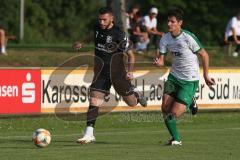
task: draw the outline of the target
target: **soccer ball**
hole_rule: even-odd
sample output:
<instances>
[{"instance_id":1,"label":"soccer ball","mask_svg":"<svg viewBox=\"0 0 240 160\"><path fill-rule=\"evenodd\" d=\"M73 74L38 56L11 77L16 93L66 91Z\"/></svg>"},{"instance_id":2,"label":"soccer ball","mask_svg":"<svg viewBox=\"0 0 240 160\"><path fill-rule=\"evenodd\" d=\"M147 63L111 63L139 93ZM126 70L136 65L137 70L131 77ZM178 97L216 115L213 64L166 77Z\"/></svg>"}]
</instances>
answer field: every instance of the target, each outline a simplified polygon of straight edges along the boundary
<instances>
[{"instance_id":1,"label":"soccer ball","mask_svg":"<svg viewBox=\"0 0 240 160\"><path fill-rule=\"evenodd\" d=\"M50 144L51 140L51 135L49 131L45 129L40 128L38 129L37 130L33 132L33 136L32 139L34 143L37 147L41 147L42 148L46 147Z\"/></svg>"}]
</instances>

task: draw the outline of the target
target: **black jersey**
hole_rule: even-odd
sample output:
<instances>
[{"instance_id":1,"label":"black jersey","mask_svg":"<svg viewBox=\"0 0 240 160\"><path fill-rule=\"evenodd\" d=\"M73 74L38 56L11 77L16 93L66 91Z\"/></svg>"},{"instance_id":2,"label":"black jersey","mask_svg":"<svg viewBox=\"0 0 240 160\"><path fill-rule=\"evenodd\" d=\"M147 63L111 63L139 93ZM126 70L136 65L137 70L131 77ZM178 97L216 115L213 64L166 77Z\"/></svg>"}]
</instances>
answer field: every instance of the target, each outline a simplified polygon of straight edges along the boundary
<instances>
[{"instance_id":1,"label":"black jersey","mask_svg":"<svg viewBox=\"0 0 240 160\"><path fill-rule=\"evenodd\" d=\"M101 71L101 75L109 75L110 71L111 65L113 65L117 67L123 66L123 53L127 51L128 45L128 40L123 31L118 27L114 25L111 29L102 29L97 25L96 25L94 30L95 34L95 56L101 60L103 64L103 68ZM112 60L113 56L115 60L113 62ZM100 66L95 64L95 69L96 67L96 66ZM110 63L115 63L113 64Z\"/></svg>"}]
</instances>

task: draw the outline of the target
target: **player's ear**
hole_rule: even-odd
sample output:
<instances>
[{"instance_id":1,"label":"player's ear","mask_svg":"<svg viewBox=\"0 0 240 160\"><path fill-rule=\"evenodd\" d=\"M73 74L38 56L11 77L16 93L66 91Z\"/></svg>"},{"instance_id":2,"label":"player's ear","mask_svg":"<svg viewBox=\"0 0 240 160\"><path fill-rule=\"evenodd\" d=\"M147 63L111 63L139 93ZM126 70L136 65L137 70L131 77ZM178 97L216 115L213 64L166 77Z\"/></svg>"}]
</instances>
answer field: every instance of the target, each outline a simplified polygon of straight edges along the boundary
<instances>
[{"instance_id":1,"label":"player's ear","mask_svg":"<svg viewBox=\"0 0 240 160\"><path fill-rule=\"evenodd\" d=\"M183 21L184 20L179 20L179 25L181 25L182 27Z\"/></svg>"},{"instance_id":2,"label":"player's ear","mask_svg":"<svg viewBox=\"0 0 240 160\"><path fill-rule=\"evenodd\" d=\"M114 17L111 13L110 15L110 19L113 23L114 19Z\"/></svg>"}]
</instances>

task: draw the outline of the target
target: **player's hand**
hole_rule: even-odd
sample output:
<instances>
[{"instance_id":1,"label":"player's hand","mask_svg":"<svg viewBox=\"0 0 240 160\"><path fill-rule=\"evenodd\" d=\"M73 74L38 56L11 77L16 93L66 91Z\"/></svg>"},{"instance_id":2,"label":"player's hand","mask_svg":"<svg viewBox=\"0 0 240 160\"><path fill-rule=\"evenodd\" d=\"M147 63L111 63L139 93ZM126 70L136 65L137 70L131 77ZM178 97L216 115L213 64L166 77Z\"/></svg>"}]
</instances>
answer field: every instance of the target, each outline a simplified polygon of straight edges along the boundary
<instances>
[{"instance_id":1,"label":"player's hand","mask_svg":"<svg viewBox=\"0 0 240 160\"><path fill-rule=\"evenodd\" d=\"M133 78L133 72L128 72L126 75L126 79L128 80L132 80Z\"/></svg>"},{"instance_id":2,"label":"player's hand","mask_svg":"<svg viewBox=\"0 0 240 160\"><path fill-rule=\"evenodd\" d=\"M214 79L207 76L203 78L205 79L205 81L209 88L211 88L213 87L211 86L216 84Z\"/></svg>"},{"instance_id":3,"label":"player's hand","mask_svg":"<svg viewBox=\"0 0 240 160\"><path fill-rule=\"evenodd\" d=\"M74 50L79 51L82 47L82 43L78 41L74 43L73 46Z\"/></svg>"},{"instance_id":4,"label":"player's hand","mask_svg":"<svg viewBox=\"0 0 240 160\"><path fill-rule=\"evenodd\" d=\"M154 64L158 66L164 66L163 61L158 57L157 56L154 60Z\"/></svg>"}]
</instances>

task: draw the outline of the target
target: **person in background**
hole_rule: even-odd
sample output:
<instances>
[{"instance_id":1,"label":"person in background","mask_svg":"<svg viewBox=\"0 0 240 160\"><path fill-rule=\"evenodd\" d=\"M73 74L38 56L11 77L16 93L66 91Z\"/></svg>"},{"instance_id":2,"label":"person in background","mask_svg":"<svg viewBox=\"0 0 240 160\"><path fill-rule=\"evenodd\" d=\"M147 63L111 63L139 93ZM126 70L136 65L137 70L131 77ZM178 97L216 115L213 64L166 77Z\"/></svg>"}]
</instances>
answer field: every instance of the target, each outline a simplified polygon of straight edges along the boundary
<instances>
[{"instance_id":1,"label":"person in background","mask_svg":"<svg viewBox=\"0 0 240 160\"><path fill-rule=\"evenodd\" d=\"M134 5L131 7L130 6L129 12L126 13L126 27L128 31L131 30L131 24L133 20L135 15L136 15L136 13L140 11L140 5L136 4Z\"/></svg>"},{"instance_id":2,"label":"person in background","mask_svg":"<svg viewBox=\"0 0 240 160\"><path fill-rule=\"evenodd\" d=\"M240 10L239 10L236 16L232 17L228 23L226 28L225 33L224 40L226 44L229 44L229 42L233 42L238 45L237 46L236 49L232 55L235 57L237 57L240 52Z\"/></svg>"},{"instance_id":3,"label":"person in background","mask_svg":"<svg viewBox=\"0 0 240 160\"><path fill-rule=\"evenodd\" d=\"M147 46L149 42L148 32L147 34L145 27L142 25L141 18L142 18L140 12L137 12L135 15L131 24L130 36L130 40L133 42L135 51L138 53L143 53L147 48Z\"/></svg>"},{"instance_id":4,"label":"person in background","mask_svg":"<svg viewBox=\"0 0 240 160\"><path fill-rule=\"evenodd\" d=\"M156 49L158 46L159 41L160 37L164 35L164 33L160 31L158 31L157 26L157 18L156 18L158 14L158 9L154 7L152 8L151 8L148 15L144 16L142 22L143 26L147 27L146 28L146 30L150 39L150 42L152 45L153 43Z\"/></svg>"},{"instance_id":5,"label":"person in background","mask_svg":"<svg viewBox=\"0 0 240 160\"><path fill-rule=\"evenodd\" d=\"M5 32L1 27L0 29L0 54L5 55L7 55L6 48L6 37Z\"/></svg>"}]
</instances>

